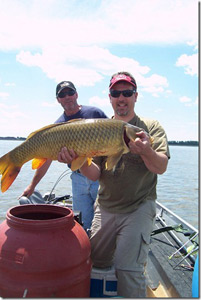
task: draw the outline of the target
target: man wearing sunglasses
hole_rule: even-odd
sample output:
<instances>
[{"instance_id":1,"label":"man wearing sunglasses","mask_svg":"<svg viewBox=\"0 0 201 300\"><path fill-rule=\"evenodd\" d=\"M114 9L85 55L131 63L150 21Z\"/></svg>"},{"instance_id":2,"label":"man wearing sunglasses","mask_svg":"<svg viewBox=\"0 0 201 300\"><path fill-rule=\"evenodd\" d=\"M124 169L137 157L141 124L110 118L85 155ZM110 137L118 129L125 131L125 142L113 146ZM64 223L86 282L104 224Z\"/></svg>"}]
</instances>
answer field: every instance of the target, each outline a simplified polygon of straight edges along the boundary
<instances>
[{"instance_id":1,"label":"man wearing sunglasses","mask_svg":"<svg viewBox=\"0 0 201 300\"><path fill-rule=\"evenodd\" d=\"M60 103L64 110L63 114L57 119L55 123L67 122L69 120L82 118L86 119L97 118L107 118L104 112L98 108L90 106L79 105L77 101L78 97L77 91L73 83L69 81L62 81L57 85L56 90L56 96L58 103ZM81 211L82 215L82 220L84 229L86 230L90 228L94 213L94 203L96 198L99 185L98 181L93 181L82 175L79 170L71 173L72 186L73 208L75 210ZM36 186L46 173L52 161L49 158L44 165L40 169L36 170L36 172L30 185L26 188L21 196L25 196L29 197L33 193Z\"/></svg>"},{"instance_id":2,"label":"man wearing sunglasses","mask_svg":"<svg viewBox=\"0 0 201 300\"><path fill-rule=\"evenodd\" d=\"M110 101L114 110L114 119L122 120L144 129L153 139L152 144L150 139L144 131L139 132L135 141L127 141L130 153L124 154L114 170L108 171L105 167L105 157L101 157L95 158L90 166L84 164L80 170L84 175L93 180L99 180L100 186L95 206L94 218L92 223L90 240L91 242L91 256L94 267L102 268L106 268L114 265L116 272L118 282L117 286L118 296L129 298L146 298L146 287L144 271L147 260L151 233L155 219L156 210L155 201L157 197L156 195L157 175L165 173L170 156L167 139L165 132L159 123L155 120L146 119L138 116L134 110L138 95L136 82L133 76L127 72L120 72L113 75L110 81L109 88L109 95ZM76 157L76 153L63 148L58 158L69 163Z\"/></svg>"}]
</instances>

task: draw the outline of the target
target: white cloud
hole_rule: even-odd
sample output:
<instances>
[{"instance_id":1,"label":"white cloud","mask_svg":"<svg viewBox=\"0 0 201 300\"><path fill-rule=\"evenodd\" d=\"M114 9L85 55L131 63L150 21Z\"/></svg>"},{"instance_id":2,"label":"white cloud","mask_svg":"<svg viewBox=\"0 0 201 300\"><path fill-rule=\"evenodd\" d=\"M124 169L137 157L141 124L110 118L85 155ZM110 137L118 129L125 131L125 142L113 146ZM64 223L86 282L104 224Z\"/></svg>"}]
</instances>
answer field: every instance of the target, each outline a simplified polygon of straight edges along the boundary
<instances>
[{"instance_id":1,"label":"white cloud","mask_svg":"<svg viewBox=\"0 0 201 300\"><path fill-rule=\"evenodd\" d=\"M97 97L99 96L93 96L95 97L91 97L89 100L89 104L92 105L94 105L99 107L103 107L110 106L110 104L109 97L105 98Z\"/></svg>"},{"instance_id":2,"label":"white cloud","mask_svg":"<svg viewBox=\"0 0 201 300\"><path fill-rule=\"evenodd\" d=\"M168 94L168 79L158 74L151 74L150 67L142 65L133 58L119 57L108 50L110 46L144 44L152 44L157 45L164 44L171 45L181 43L193 46L197 45L198 17L198 5L197 0L151 0L127 0L126 5L122 5L122 0L83 1L49 0L31 0L27 1L19 0L0 0L0 50L14 50L19 51L16 57L17 61L27 66L41 68L46 75L57 82L69 77L78 86L93 86L97 83L102 81L105 76L109 76L119 70L135 71L135 77L142 91L150 93L157 98L162 92ZM185 54L177 60L177 65L184 67L186 73L193 75L197 73L196 60L196 54L189 57Z\"/></svg>"},{"instance_id":3,"label":"white cloud","mask_svg":"<svg viewBox=\"0 0 201 300\"><path fill-rule=\"evenodd\" d=\"M198 98L197 96L195 100L192 99L192 98L185 96L183 96L179 98L179 101L184 104L184 105L188 107L197 106L198 104Z\"/></svg>"},{"instance_id":4,"label":"white cloud","mask_svg":"<svg viewBox=\"0 0 201 300\"><path fill-rule=\"evenodd\" d=\"M186 43L190 46L193 46L195 51L199 50L198 49L198 40L193 40L189 42Z\"/></svg>"},{"instance_id":5,"label":"white cloud","mask_svg":"<svg viewBox=\"0 0 201 300\"><path fill-rule=\"evenodd\" d=\"M179 101L183 103L192 102L192 99L186 96L182 96L182 98L181 96L179 100L181 100Z\"/></svg>"},{"instance_id":6,"label":"white cloud","mask_svg":"<svg viewBox=\"0 0 201 300\"><path fill-rule=\"evenodd\" d=\"M181 55L178 59L176 63L176 66L180 67L184 67L185 71L185 73L192 76L194 75L198 75L198 53L196 53L194 54L189 56L185 54Z\"/></svg>"},{"instance_id":7,"label":"white cloud","mask_svg":"<svg viewBox=\"0 0 201 300\"><path fill-rule=\"evenodd\" d=\"M3 99L3 100L8 98L9 97L9 93L5 92L0 92L0 98Z\"/></svg>"},{"instance_id":8,"label":"white cloud","mask_svg":"<svg viewBox=\"0 0 201 300\"><path fill-rule=\"evenodd\" d=\"M145 78L146 77L142 77L139 79L139 83L140 81L142 87L142 91L144 91L152 94L153 97L159 97L159 94L164 92L167 89L164 88L168 87L168 82L166 77L158 75L159 74L153 74L149 77ZM167 93L171 93L169 92L171 91L167 90Z\"/></svg>"},{"instance_id":9,"label":"white cloud","mask_svg":"<svg viewBox=\"0 0 201 300\"><path fill-rule=\"evenodd\" d=\"M41 106L44 107L51 107L49 108L53 107L57 107L58 106L58 102L56 101L49 103L51 102L44 102L46 101L42 102Z\"/></svg>"},{"instance_id":10,"label":"white cloud","mask_svg":"<svg viewBox=\"0 0 201 300\"><path fill-rule=\"evenodd\" d=\"M150 69L146 66L141 66L136 60L124 57L121 58L112 54L109 50L96 46L89 47L57 45L53 48L44 48L41 53L37 53L33 54L29 51L20 51L16 57L17 61L28 66L39 66L47 76L58 82L70 75L72 81L76 82L78 86L87 85L89 86L101 81L104 75L109 75L117 71L117 65L118 69L135 70L135 73L144 74L148 73Z\"/></svg>"},{"instance_id":11,"label":"white cloud","mask_svg":"<svg viewBox=\"0 0 201 300\"><path fill-rule=\"evenodd\" d=\"M2 103L0 103L0 106L1 122L5 119L6 119L8 123L8 120L13 120L11 119L15 120L13 119L18 118L24 117L22 118L28 118L27 115L26 115L20 111L17 105L9 105Z\"/></svg>"},{"instance_id":12,"label":"white cloud","mask_svg":"<svg viewBox=\"0 0 201 300\"><path fill-rule=\"evenodd\" d=\"M5 109L9 107L5 104L3 103L0 103L0 110L3 111L1 110Z\"/></svg>"},{"instance_id":13,"label":"white cloud","mask_svg":"<svg viewBox=\"0 0 201 300\"><path fill-rule=\"evenodd\" d=\"M149 76L150 68L146 66L142 66L139 62L131 58L121 57L114 55L108 50L97 46L90 47L68 46L70 47L62 46L56 46L53 48L47 48L43 49L42 53L37 53L33 54L29 51L20 51L16 58L17 61L28 66L36 66L41 68L48 77L58 82L66 78L70 77L72 81L76 83L76 86L93 86L98 82L102 81L105 76L110 76L117 71L117 65L119 70L126 70L132 73L135 69L135 76L139 86L141 86L143 90L150 93L156 97L158 97L160 93L163 93L168 86L168 82L166 78L157 74L153 74Z\"/></svg>"},{"instance_id":14,"label":"white cloud","mask_svg":"<svg viewBox=\"0 0 201 300\"><path fill-rule=\"evenodd\" d=\"M188 107L197 106L198 104L198 96L195 100L194 102L192 98L191 100L191 98L186 96L183 96L179 98L179 100L181 103L185 103L183 104Z\"/></svg>"},{"instance_id":15,"label":"white cloud","mask_svg":"<svg viewBox=\"0 0 201 300\"><path fill-rule=\"evenodd\" d=\"M7 82L6 84L5 82L5 86L10 87L16 86L16 84L15 83L11 83Z\"/></svg>"},{"instance_id":16,"label":"white cloud","mask_svg":"<svg viewBox=\"0 0 201 300\"><path fill-rule=\"evenodd\" d=\"M163 43L167 44L191 42L197 40L198 22L198 4L197 0L151 0L134 0L127 0L126 5L122 5L122 0L104 0L95 2L89 1L39 0L32 0L28 1L16 0L0 0L0 49L7 50L25 48L41 48L48 45L51 47L58 44L90 46L95 44L100 45L143 43Z\"/></svg>"},{"instance_id":17,"label":"white cloud","mask_svg":"<svg viewBox=\"0 0 201 300\"><path fill-rule=\"evenodd\" d=\"M197 12L198 8L198 4L196 0L189 1L183 0L170 1L166 0L154 0L150 2L149 0L129 0L125 3L128 5L121 5L122 1L118 1L112 0L106 9L108 19L110 18L109 24L113 24L116 33L115 36L117 39L121 36L128 44L129 38L132 42L147 43L179 43L198 39L197 38L197 28L198 16Z\"/></svg>"}]
</instances>

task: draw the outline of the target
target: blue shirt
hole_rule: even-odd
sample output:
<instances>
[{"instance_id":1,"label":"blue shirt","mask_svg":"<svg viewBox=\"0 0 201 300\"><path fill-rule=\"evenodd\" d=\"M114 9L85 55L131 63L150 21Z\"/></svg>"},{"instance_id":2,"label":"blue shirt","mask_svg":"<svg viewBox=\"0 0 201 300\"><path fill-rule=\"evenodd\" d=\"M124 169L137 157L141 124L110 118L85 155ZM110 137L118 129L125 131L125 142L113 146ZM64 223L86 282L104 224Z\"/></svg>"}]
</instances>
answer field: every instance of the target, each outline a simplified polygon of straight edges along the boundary
<instances>
[{"instance_id":1,"label":"blue shirt","mask_svg":"<svg viewBox=\"0 0 201 300\"><path fill-rule=\"evenodd\" d=\"M92 106L88 106L82 105L80 110L78 112L73 115L67 116L65 112L63 112L63 114L54 122L57 123L66 122L73 119L80 119L78 118L88 119L93 118L91 119L98 118L107 118L107 117L103 111L98 108Z\"/></svg>"}]
</instances>

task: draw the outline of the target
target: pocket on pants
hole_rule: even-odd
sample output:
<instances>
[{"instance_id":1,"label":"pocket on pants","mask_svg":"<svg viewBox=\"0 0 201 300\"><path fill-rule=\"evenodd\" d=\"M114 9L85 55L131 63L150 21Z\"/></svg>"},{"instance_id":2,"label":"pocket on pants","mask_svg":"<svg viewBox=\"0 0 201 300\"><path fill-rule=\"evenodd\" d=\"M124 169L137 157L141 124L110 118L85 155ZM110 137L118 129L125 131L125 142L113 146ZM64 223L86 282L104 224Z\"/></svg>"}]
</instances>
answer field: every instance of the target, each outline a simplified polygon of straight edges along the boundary
<instances>
[{"instance_id":1,"label":"pocket on pants","mask_svg":"<svg viewBox=\"0 0 201 300\"><path fill-rule=\"evenodd\" d=\"M144 233L142 233L141 236L141 243L138 257L137 262L137 263L142 264L143 264L147 261L147 257L149 249L150 240L151 240L150 234Z\"/></svg>"}]
</instances>

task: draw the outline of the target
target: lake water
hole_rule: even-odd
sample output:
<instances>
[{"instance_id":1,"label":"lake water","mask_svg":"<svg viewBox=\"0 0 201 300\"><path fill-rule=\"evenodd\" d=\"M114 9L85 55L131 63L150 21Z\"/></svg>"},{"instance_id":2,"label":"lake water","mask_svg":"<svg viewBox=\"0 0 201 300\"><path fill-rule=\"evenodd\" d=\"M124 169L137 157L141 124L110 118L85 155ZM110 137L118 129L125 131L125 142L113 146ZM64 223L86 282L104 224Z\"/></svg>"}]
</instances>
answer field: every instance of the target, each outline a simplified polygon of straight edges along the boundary
<instances>
[{"instance_id":1,"label":"lake water","mask_svg":"<svg viewBox=\"0 0 201 300\"><path fill-rule=\"evenodd\" d=\"M158 176L158 185L157 187L158 201L177 214L189 223L198 228L199 221L198 220L198 193L199 195L198 186L198 161L199 147L182 146L170 146L170 152L171 156L166 173ZM35 172L31 168L31 161L23 166L17 178L8 190L4 193L0 193L0 221L4 220L6 215L7 210L11 207L19 204L18 198L30 182ZM56 162L53 162L45 176L37 186L37 189L43 194L51 191L53 186L63 171L67 170L66 164L63 164ZM70 170L67 175L59 182L54 191L57 197L67 194L71 194L71 187ZM21 141L4 141L0 140L0 157L4 154L11 150L21 143Z\"/></svg>"}]
</instances>

